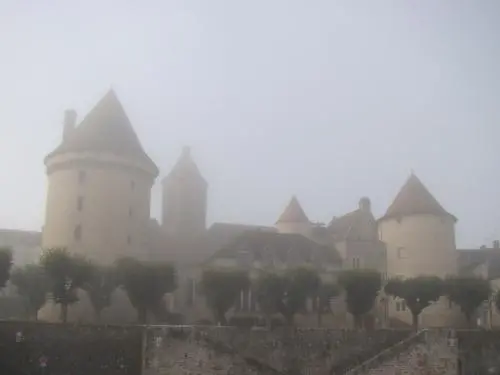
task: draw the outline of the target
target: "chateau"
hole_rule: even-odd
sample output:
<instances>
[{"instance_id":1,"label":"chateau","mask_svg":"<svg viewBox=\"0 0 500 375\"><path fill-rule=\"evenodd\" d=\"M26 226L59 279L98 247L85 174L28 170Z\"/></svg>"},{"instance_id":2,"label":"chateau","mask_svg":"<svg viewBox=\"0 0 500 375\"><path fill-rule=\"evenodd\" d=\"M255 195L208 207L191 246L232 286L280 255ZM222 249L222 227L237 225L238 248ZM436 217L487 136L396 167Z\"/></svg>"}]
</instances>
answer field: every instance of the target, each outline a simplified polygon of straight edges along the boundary
<instances>
[{"instance_id":1,"label":"chateau","mask_svg":"<svg viewBox=\"0 0 500 375\"><path fill-rule=\"evenodd\" d=\"M170 311L181 313L188 323L210 318L197 287L201 268L212 265L223 267L244 266L251 271L263 266L281 268L308 263L317 268L323 277L333 277L338 270L353 268L371 268L379 270L386 278L398 276L409 277L425 274L443 277L461 272L479 273L492 280L499 278L500 250L497 242L490 248L457 250L455 242L455 217L443 208L415 175L411 174L384 215L377 219L373 216L369 198L363 197L352 212L332 219L327 225L312 224L295 196L271 228L231 223L215 223L207 229L206 220L208 184L197 167L188 148L184 149L173 169L162 181L163 190L162 223L150 218L151 189L159 175L159 168L147 155L115 93L110 90L77 126L77 114L71 110L65 112L62 142L45 158L48 186L45 223L42 233L42 248L67 247L70 251L83 254L94 261L109 264L119 257L130 256L146 260L175 262L179 273L179 289L166 300ZM393 324L410 324L411 317L403 302L381 295L373 313L373 324L385 326ZM425 310L420 323L424 326L443 326L460 323L461 313L444 299ZM250 291L242 295L233 314L259 313ZM337 319L348 319L340 299L335 303ZM73 313L73 319L85 319L84 308L80 306ZM49 317L48 307L41 312L41 318ZM489 314L484 313L483 320L493 319ZM124 305L120 306L109 310L122 311Z\"/></svg>"}]
</instances>

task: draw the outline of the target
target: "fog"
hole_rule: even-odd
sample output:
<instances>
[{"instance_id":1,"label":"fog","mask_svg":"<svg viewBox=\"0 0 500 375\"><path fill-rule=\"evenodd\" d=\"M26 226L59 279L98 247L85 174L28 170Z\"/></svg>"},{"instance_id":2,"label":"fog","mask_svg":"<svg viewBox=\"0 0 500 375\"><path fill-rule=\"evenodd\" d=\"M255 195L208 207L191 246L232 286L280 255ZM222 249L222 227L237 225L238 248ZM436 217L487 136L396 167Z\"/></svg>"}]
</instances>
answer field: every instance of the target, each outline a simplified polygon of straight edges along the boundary
<instances>
[{"instance_id":1,"label":"fog","mask_svg":"<svg viewBox=\"0 0 500 375\"><path fill-rule=\"evenodd\" d=\"M500 113L497 102L500 95L500 5L496 0L470 1L330 1L269 0L237 1L226 0L128 1L0 1L0 170L2 174L0 201L0 227L40 230L43 223L46 187L43 159L61 140L63 111L67 108L76 108L80 119L112 87L117 93L148 154L159 165L162 177L168 173L184 145L189 145L200 168L209 183L209 220L273 225L292 194L296 194L311 220L326 222L356 208L360 196L370 196L376 216L383 214L412 169L446 209L458 217L457 240L459 247L478 246L500 237L499 161ZM155 186L151 215L160 217L160 184Z\"/></svg>"}]
</instances>

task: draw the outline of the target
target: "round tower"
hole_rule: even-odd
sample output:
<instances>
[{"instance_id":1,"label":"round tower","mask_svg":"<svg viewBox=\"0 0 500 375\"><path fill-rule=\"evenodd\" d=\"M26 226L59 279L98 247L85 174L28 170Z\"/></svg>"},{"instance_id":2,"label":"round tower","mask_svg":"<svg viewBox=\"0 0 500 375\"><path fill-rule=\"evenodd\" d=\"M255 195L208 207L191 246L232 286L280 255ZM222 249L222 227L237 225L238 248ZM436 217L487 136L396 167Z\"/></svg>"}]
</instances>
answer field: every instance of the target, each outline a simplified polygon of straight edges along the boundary
<instances>
[{"instance_id":1,"label":"round tower","mask_svg":"<svg viewBox=\"0 0 500 375\"><path fill-rule=\"evenodd\" d=\"M299 202L297 198L294 195L285 209L279 218L275 225L279 233L292 233L301 234L307 237L311 236L312 227L311 223L306 215Z\"/></svg>"},{"instance_id":2,"label":"round tower","mask_svg":"<svg viewBox=\"0 0 500 375\"><path fill-rule=\"evenodd\" d=\"M387 252L387 278L407 278L425 275L443 277L457 274L457 254L455 242L455 224L457 219L443 208L416 176L412 174L399 192L383 217L378 220L379 239L386 244ZM424 325L433 326L449 325L451 317L447 301L441 301L440 307L431 306L423 311L421 319ZM411 323L411 316L401 305L392 304L392 311L399 318Z\"/></svg>"},{"instance_id":3,"label":"round tower","mask_svg":"<svg viewBox=\"0 0 500 375\"><path fill-rule=\"evenodd\" d=\"M153 183L158 174L158 168L145 152L115 93L111 90L98 103L83 120L79 126L75 127L76 113L66 111L63 141L45 160L48 179L48 190L45 223L43 230L42 248L65 247L70 251L82 254L99 263L110 263L122 256L132 256L141 257L146 239L146 228L150 215L150 194Z\"/></svg>"}]
</instances>

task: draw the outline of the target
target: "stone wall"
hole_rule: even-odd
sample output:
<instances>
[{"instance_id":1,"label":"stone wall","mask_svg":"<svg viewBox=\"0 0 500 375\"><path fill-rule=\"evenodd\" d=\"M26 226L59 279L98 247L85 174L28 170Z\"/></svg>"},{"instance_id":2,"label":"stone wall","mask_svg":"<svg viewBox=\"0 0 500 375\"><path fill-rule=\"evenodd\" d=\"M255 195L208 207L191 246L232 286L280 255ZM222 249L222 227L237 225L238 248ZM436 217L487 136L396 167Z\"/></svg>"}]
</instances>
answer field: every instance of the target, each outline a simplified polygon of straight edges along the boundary
<instances>
[{"instance_id":1,"label":"stone wall","mask_svg":"<svg viewBox=\"0 0 500 375\"><path fill-rule=\"evenodd\" d=\"M135 375L140 374L142 361L142 329L135 327L87 326L21 322L6 322L0 322L0 374L18 375L39 374L46 363L46 373L53 375L102 375Z\"/></svg>"},{"instance_id":2,"label":"stone wall","mask_svg":"<svg viewBox=\"0 0 500 375\"><path fill-rule=\"evenodd\" d=\"M168 374L173 375L248 375L292 375L296 374L313 375L439 375L500 373L500 331L471 330L467 331L439 330L424 330L415 335L403 330L380 330L369 332L325 329L281 328L270 331L265 329L241 329L233 327L193 326L154 326L146 327L70 325L5 321L0 323L0 374L23 375L40 373L41 365L45 362L52 375L140 375Z\"/></svg>"},{"instance_id":3,"label":"stone wall","mask_svg":"<svg viewBox=\"0 0 500 375\"><path fill-rule=\"evenodd\" d=\"M277 329L270 331L263 329L237 329L233 327L206 327L152 327L148 329L146 337L145 366L143 374L152 375L166 373L172 375L183 374L211 374L225 371L229 368L229 373L238 374L248 374L252 373L267 374L275 373L319 375L324 374L340 374L374 356L382 350L397 343L409 335L409 331L382 330L366 332L346 330L310 329Z\"/></svg>"},{"instance_id":4,"label":"stone wall","mask_svg":"<svg viewBox=\"0 0 500 375\"><path fill-rule=\"evenodd\" d=\"M347 373L350 375L454 375L458 373L458 352L457 343L454 337L454 332L447 330L424 330L413 336L380 353L369 361Z\"/></svg>"},{"instance_id":5,"label":"stone wall","mask_svg":"<svg viewBox=\"0 0 500 375\"><path fill-rule=\"evenodd\" d=\"M500 330L494 330L490 331L484 330L463 330L457 332L457 336L459 351L459 365L461 369L461 374L500 374Z\"/></svg>"}]
</instances>

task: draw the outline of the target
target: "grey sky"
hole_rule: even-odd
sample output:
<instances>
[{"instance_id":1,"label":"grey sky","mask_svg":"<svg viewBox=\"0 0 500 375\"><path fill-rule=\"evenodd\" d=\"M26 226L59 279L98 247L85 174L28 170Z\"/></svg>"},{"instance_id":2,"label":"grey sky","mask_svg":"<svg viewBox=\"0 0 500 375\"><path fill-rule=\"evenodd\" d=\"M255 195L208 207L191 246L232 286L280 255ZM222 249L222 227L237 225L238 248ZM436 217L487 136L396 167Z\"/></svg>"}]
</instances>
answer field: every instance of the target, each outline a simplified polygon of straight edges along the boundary
<instances>
[{"instance_id":1,"label":"grey sky","mask_svg":"<svg viewBox=\"0 0 500 375\"><path fill-rule=\"evenodd\" d=\"M63 109L76 108L81 118L111 86L115 89L148 153L157 162L164 177L185 144L192 145L194 155L209 183L209 220L273 224L293 193L297 195L311 220L329 221L331 217L355 209L360 196L370 196L375 213L381 215L413 169L445 208L458 216L457 237L459 246L476 246L500 237L500 106L500 2L493 0L392 1L272 0L83 1L26 1L0 0L0 166L0 227L39 229L43 223L46 182L42 158L61 140ZM155 187L152 214L160 217L160 186Z\"/></svg>"}]
</instances>

